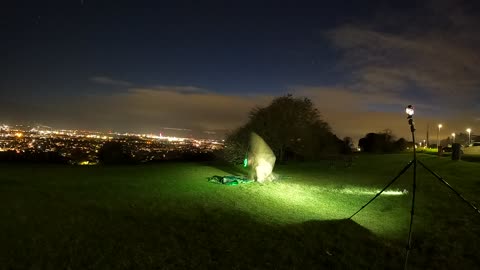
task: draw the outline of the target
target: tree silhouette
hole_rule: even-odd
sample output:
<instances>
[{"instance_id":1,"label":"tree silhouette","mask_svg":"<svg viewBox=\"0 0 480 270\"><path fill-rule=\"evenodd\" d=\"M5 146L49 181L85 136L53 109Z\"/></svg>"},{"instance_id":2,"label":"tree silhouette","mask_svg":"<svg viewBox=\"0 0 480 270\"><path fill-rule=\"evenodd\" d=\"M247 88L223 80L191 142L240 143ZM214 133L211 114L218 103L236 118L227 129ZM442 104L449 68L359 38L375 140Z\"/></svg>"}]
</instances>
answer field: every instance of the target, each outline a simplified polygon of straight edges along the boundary
<instances>
[{"instance_id":1,"label":"tree silhouette","mask_svg":"<svg viewBox=\"0 0 480 270\"><path fill-rule=\"evenodd\" d=\"M308 160L312 160L326 153L338 152L341 147L342 143L332 132L328 123L322 120L318 111L309 98L296 98L289 94L285 96L276 98L266 107L261 108L257 107L250 112L248 123L228 135L226 142L226 155L229 160L237 162L242 159L248 149L248 140L250 132L255 132L264 139L267 144L271 147L278 161L282 162L289 159Z\"/></svg>"},{"instance_id":2,"label":"tree silhouette","mask_svg":"<svg viewBox=\"0 0 480 270\"><path fill-rule=\"evenodd\" d=\"M129 150L126 144L120 142L113 141L107 142L99 149L98 155L99 161L103 164L120 164L129 163L133 161Z\"/></svg>"},{"instance_id":3,"label":"tree silhouette","mask_svg":"<svg viewBox=\"0 0 480 270\"><path fill-rule=\"evenodd\" d=\"M359 146L364 152L377 153L389 153L402 151L406 149L407 145L407 141L403 138L401 138L395 141L395 138L390 130L387 129L380 133L369 133L363 138L359 139Z\"/></svg>"}]
</instances>

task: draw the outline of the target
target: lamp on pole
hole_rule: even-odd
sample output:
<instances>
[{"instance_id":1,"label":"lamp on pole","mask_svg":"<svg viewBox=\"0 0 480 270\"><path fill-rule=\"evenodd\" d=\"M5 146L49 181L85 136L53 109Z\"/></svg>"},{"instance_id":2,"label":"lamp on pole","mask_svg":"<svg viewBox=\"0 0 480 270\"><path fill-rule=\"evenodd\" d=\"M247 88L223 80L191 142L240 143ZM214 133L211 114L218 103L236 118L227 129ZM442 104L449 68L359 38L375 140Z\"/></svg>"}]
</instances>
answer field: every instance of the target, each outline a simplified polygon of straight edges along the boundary
<instances>
[{"instance_id":1,"label":"lamp on pole","mask_svg":"<svg viewBox=\"0 0 480 270\"><path fill-rule=\"evenodd\" d=\"M468 132L469 137L468 141L468 145L470 145L471 141L471 129L469 128L468 127L466 131Z\"/></svg>"},{"instance_id":2,"label":"lamp on pole","mask_svg":"<svg viewBox=\"0 0 480 270\"><path fill-rule=\"evenodd\" d=\"M442 129L442 124L440 124L438 125L437 136L437 149L440 144L439 135L441 127Z\"/></svg>"},{"instance_id":3,"label":"lamp on pole","mask_svg":"<svg viewBox=\"0 0 480 270\"><path fill-rule=\"evenodd\" d=\"M455 138L456 134L454 133L450 134L452 135L452 143L455 143Z\"/></svg>"}]
</instances>

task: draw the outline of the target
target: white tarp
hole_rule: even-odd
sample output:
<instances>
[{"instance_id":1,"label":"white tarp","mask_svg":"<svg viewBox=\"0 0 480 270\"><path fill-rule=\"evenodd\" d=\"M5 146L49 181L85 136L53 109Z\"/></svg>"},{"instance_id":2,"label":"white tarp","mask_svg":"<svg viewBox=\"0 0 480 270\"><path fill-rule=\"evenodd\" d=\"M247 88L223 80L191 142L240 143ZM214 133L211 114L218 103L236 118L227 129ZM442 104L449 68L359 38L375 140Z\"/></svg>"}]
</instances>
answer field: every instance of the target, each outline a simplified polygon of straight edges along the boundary
<instances>
[{"instance_id":1,"label":"white tarp","mask_svg":"<svg viewBox=\"0 0 480 270\"><path fill-rule=\"evenodd\" d=\"M272 150L267 144L260 136L253 132L252 131L250 138L249 163L250 168L251 172L251 178L261 183L273 180L272 172L275 164L276 158Z\"/></svg>"}]
</instances>

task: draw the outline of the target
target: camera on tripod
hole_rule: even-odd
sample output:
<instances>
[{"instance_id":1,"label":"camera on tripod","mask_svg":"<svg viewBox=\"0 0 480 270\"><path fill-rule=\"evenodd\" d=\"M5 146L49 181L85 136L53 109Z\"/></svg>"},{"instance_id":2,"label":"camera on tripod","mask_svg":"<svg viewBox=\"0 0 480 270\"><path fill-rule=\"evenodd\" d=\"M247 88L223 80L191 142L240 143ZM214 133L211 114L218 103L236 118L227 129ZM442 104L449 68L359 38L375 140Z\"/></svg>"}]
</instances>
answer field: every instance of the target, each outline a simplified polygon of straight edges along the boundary
<instances>
[{"instance_id":1,"label":"camera on tripod","mask_svg":"<svg viewBox=\"0 0 480 270\"><path fill-rule=\"evenodd\" d=\"M414 107L412 105L408 105L405 110L408 116L407 115L408 122L410 126L412 134L415 130L415 128L413 119L414 111Z\"/></svg>"},{"instance_id":2,"label":"camera on tripod","mask_svg":"<svg viewBox=\"0 0 480 270\"><path fill-rule=\"evenodd\" d=\"M405 110L410 128L414 147L413 148L413 159L398 173L396 177L391 180L386 186L369 201L359 209L359 210L348 218L351 219L379 196L402 175L413 165L413 179L412 200L410 216L410 223L404 265L404 269L407 269L409 253L412 248L412 229L414 213L415 206L416 188L416 175L417 163L419 164L452 191L461 199L466 203L478 213L480 214L480 210L474 204L468 200L458 192L447 182L439 175L429 168L421 161L417 159L416 153L415 132L415 126L413 118L414 112L414 108L412 105L408 105Z\"/></svg>"}]
</instances>

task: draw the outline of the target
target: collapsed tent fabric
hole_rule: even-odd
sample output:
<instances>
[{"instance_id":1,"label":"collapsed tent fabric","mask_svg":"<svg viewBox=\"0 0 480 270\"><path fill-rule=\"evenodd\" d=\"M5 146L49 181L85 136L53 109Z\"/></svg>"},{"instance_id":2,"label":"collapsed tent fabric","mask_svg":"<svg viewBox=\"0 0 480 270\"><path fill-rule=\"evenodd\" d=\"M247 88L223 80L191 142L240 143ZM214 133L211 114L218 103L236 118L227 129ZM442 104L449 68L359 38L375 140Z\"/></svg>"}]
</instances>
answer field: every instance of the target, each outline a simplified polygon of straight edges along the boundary
<instances>
[{"instance_id":1,"label":"collapsed tent fabric","mask_svg":"<svg viewBox=\"0 0 480 270\"><path fill-rule=\"evenodd\" d=\"M238 176L222 176L214 175L216 176L208 177L208 181L210 182L222 184L227 185L236 185L246 183L250 183L254 181L252 180L244 177Z\"/></svg>"},{"instance_id":2,"label":"collapsed tent fabric","mask_svg":"<svg viewBox=\"0 0 480 270\"><path fill-rule=\"evenodd\" d=\"M252 131L250 138L250 150L248 154L248 164L250 165L250 169L251 173L250 177L261 183L272 180L271 175L275 164L276 158L273 152L269 146L260 136L253 132Z\"/></svg>"}]
</instances>

